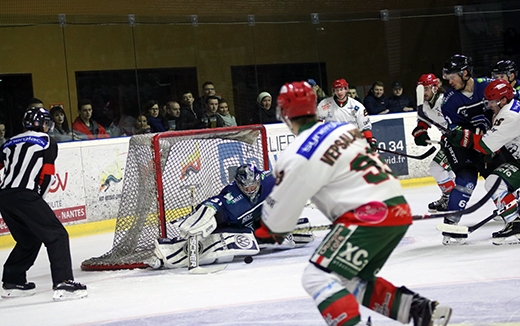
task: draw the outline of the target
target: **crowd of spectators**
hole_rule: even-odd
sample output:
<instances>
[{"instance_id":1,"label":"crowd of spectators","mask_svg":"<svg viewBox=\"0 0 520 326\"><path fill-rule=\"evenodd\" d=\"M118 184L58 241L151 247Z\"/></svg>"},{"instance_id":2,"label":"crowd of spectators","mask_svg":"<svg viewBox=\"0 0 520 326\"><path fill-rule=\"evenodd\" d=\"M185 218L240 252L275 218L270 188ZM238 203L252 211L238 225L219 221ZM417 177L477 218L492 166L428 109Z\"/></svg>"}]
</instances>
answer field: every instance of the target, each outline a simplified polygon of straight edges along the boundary
<instances>
[{"instance_id":1,"label":"crowd of spectators","mask_svg":"<svg viewBox=\"0 0 520 326\"><path fill-rule=\"evenodd\" d=\"M138 117L125 114L120 103L113 100L107 101L102 108L94 108L90 99L79 99L77 106L77 115L70 125L67 118L66 111L62 104L53 104L50 109L50 113L54 121L54 127L48 132L56 141L60 142L128 136L139 134L183 130L237 126L237 119L231 113L229 102L218 93L213 82L208 81L202 84L202 96L195 98L192 92L188 90L182 93L179 100L172 100L163 104L153 99L148 100L141 106ZM352 85L348 91L348 96L364 104L369 114L378 114L411 111L415 109L415 104L410 98L403 94L403 88L399 82L393 82L392 87L393 95L385 98L383 82L376 81L363 101L359 98L356 87ZM256 107L249 109L249 116L243 120L243 124L264 124L279 123L276 114L276 105L272 95L266 91L261 91L256 98ZM326 93L313 78L307 80L317 95L317 104L328 97ZM6 141L5 133L6 127L4 122L0 121L0 145ZM44 107L43 102L36 98L32 98L27 107Z\"/></svg>"}]
</instances>

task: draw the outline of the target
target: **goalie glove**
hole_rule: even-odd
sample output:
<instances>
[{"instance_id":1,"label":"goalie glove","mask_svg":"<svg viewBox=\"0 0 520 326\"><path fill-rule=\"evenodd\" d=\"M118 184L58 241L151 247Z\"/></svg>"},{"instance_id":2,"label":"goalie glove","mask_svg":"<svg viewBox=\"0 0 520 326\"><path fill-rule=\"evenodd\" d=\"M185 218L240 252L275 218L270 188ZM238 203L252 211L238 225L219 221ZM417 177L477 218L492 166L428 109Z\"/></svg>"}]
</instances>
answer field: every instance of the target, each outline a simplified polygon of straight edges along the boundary
<instances>
[{"instance_id":1,"label":"goalie glove","mask_svg":"<svg viewBox=\"0 0 520 326\"><path fill-rule=\"evenodd\" d=\"M181 238L185 239L193 235L199 235L203 238L205 238L211 234L217 227L217 223L215 218L216 210L212 207L201 205L195 212L187 217L183 220L177 225Z\"/></svg>"},{"instance_id":2,"label":"goalie glove","mask_svg":"<svg viewBox=\"0 0 520 326\"><path fill-rule=\"evenodd\" d=\"M428 145L427 141L431 140L428 134L428 126L423 122L421 120L412 132L413 137L414 135L414 141L416 145L421 146L426 146Z\"/></svg>"},{"instance_id":3,"label":"goalie glove","mask_svg":"<svg viewBox=\"0 0 520 326\"><path fill-rule=\"evenodd\" d=\"M272 244L276 243L281 244L284 240L286 235L284 234L273 234L262 222L260 226L260 227L255 230L254 233L255 237L256 237L259 244Z\"/></svg>"}]
</instances>

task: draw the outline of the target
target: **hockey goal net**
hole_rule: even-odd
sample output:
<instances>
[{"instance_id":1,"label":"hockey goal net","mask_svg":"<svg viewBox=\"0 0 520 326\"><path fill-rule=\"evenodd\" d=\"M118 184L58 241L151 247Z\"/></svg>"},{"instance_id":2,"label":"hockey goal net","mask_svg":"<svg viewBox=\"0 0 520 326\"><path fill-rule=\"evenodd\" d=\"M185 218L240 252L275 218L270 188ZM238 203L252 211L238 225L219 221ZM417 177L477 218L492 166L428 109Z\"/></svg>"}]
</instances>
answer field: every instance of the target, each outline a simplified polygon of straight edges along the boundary
<instances>
[{"instance_id":1,"label":"hockey goal net","mask_svg":"<svg viewBox=\"0 0 520 326\"><path fill-rule=\"evenodd\" d=\"M133 136L130 140L129 149L124 175L123 191L117 218L112 249L100 257L94 257L83 262L81 266L83 270L104 270L142 268L148 267L148 262L154 261L154 239L167 236L167 224L190 213L193 206L211 196L218 194L225 185L232 181L236 168L242 164L253 163L260 169L268 169L267 143L265 128L261 125L243 126L203 130L177 131Z\"/></svg>"}]
</instances>

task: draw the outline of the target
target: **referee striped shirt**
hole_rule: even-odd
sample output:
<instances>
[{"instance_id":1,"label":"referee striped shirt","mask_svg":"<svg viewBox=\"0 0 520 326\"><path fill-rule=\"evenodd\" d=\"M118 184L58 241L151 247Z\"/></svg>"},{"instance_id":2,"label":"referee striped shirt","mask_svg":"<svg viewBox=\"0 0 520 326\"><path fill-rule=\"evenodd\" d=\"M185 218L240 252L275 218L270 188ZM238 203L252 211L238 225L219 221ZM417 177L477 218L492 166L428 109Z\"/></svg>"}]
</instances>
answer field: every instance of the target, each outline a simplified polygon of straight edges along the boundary
<instances>
[{"instance_id":1,"label":"referee striped shirt","mask_svg":"<svg viewBox=\"0 0 520 326\"><path fill-rule=\"evenodd\" d=\"M36 191L43 197L47 192L54 179L55 168L54 164L57 157L58 149L56 141L47 134L42 132L31 131L27 131L9 139L1 148L0 159L0 168L3 167L0 186L0 190L11 189L26 189Z\"/></svg>"}]
</instances>

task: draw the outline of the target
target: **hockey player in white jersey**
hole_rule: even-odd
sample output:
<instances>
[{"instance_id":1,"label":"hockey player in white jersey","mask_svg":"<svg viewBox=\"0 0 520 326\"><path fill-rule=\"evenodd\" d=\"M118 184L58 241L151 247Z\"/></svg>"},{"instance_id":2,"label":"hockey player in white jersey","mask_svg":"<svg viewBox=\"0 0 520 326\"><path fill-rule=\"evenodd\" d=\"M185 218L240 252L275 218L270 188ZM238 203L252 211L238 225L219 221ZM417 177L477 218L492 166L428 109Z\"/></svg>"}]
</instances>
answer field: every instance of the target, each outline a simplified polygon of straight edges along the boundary
<instances>
[{"instance_id":1,"label":"hockey player in white jersey","mask_svg":"<svg viewBox=\"0 0 520 326\"><path fill-rule=\"evenodd\" d=\"M297 137L281 154L274 168L276 182L263 207L262 224L255 234L262 230L265 235L281 240L296 227L298 218L309 198L334 226L313 254L303 274L303 286L312 298L328 325L341 325L346 326L361 325L359 303L390 318L405 324L413 320L414 326L429 326L434 320L446 326L451 313L450 307L443 307L403 286L399 287L376 275L404 235L412 221L410 208L406 201L399 181L390 169L370 147L362 133L352 123L336 122L317 123L315 96L307 82L293 82L282 87L277 101L279 115Z\"/></svg>"},{"instance_id":2,"label":"hockey player in white jersey","mask_svg":"<svg viewBox=\"0 0 520 326\"><path fill-rule=\"evenodd\" d=\"M500 165L486 178L485 187L489 190L498 178L502 179L499 188L492 197L498 208L509 207L501 215L506 224L503 229L492 234L492 242L497 245L508 243L519 243L520 233L520 219L518 213L517 201L514 194L515 190L520 188L520 102L514 98L514 92L511 84L502 78L489 82L484 91L485 105L494 112L492 128L483 135L475 134L466 129L456 131L447 138L453 145L468 148L472 148L481 153L488 155L501 151L505 155L507 162Z\"/></svg>"},{"instance_id":3,"label":"hockey player in white jersey","mask_svg":"<svg viewBox=\"0 0 520 326\"><path fill-rule=\"evenodd\" d=\"M317 112L318 119L328 122L333 121L346 122L350 122L360 130L369 143L373 150L377 149L377 140L374 138L371 130L372 128L371 122L367 111L362 103L348 96L349 85L345 79L334 80L333 87L334 96L323 99L318 105Z\"/></svg>"},{"instance_id":4,"label":"hockey player in white jersey","mask_svg":"<svg viewBox=\"0 0 520 326\"><path fill-rule=\"evenodd\" d=\"M436 181L442 193L441 198L429 204L428 208L430 212L443 211L447 210L450 192L455 188L455 175L452 170L442 148L441 148L431 162L429 168L429 173ZM443 115L441 109L442 100L443 100L444 89L439 86L438 80L434 74L422 74L416 85L424 85L424 98L423 111L425 115L436 123L446 128L448 124ZM431 127L430 123L418 116L418 122L412 133L416 145L421 146L428 146L430 138L427 131Z\"/></svg>"}]
</instances>

